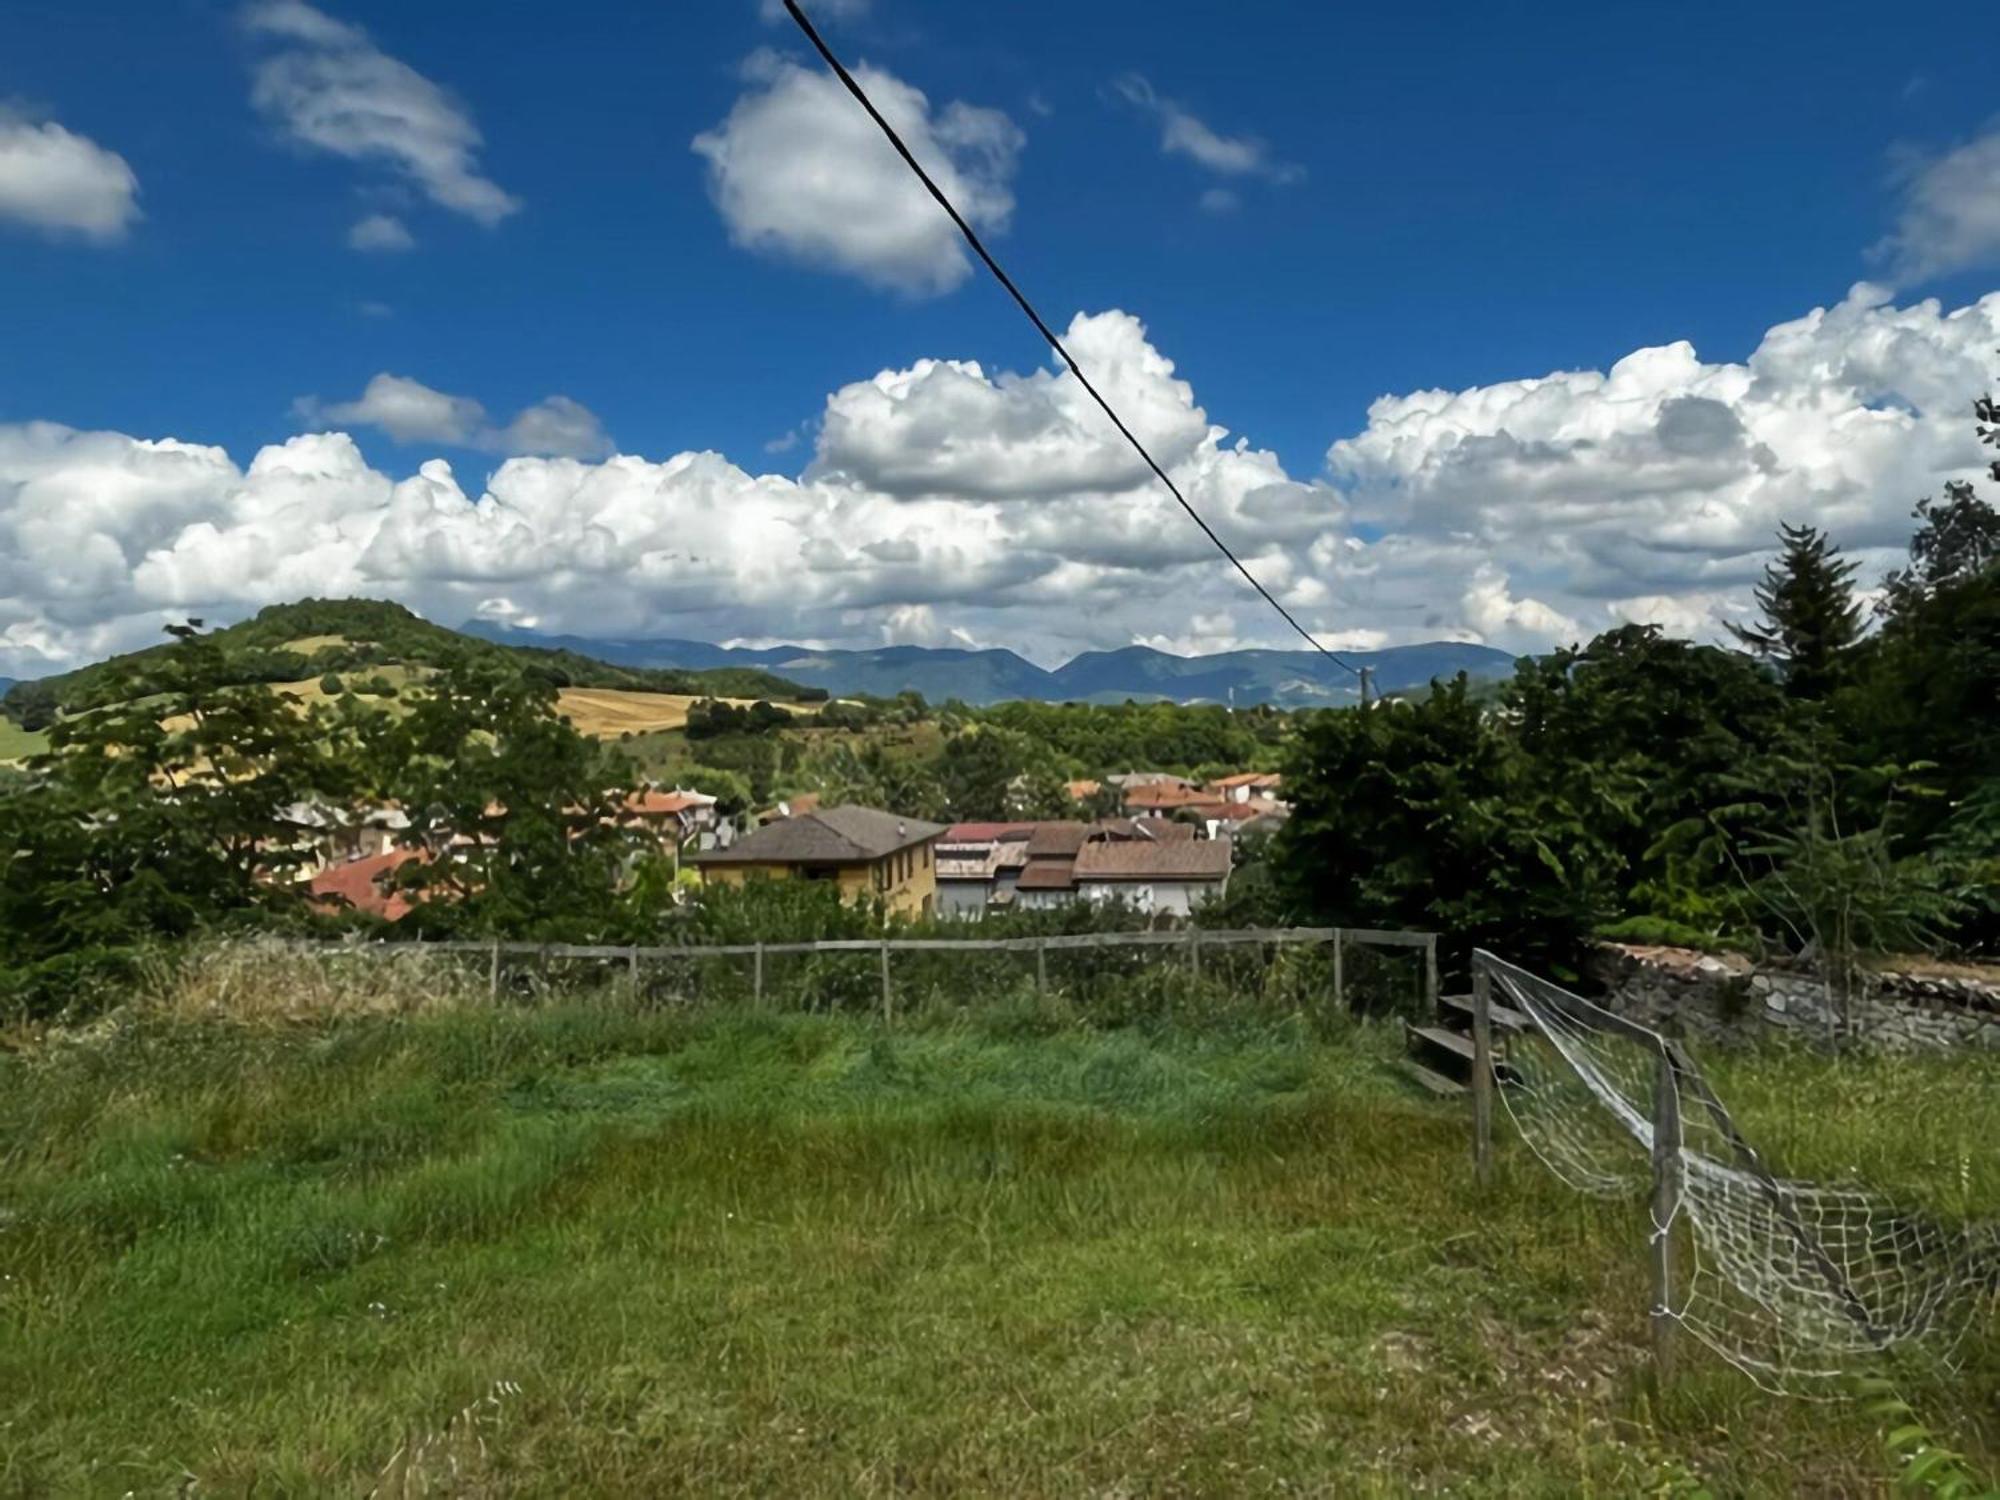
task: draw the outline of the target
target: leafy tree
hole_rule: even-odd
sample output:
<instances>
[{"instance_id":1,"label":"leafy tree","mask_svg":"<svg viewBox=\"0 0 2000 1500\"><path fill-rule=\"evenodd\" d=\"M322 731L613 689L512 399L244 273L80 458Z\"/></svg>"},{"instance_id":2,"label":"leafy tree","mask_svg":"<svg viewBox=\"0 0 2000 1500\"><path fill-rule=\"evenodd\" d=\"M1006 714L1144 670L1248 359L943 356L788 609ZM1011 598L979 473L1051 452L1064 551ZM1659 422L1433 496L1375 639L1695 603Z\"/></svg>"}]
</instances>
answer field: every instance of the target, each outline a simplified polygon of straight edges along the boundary
<instances>
[{"instance_id":1,"label":"leafy tree","mask_svg":"<svg viewBox=\"0 0 2000 1500\"><path fill-rule=\"evenodd\" d=\"M397 877L424 898L413 918L422 925L531 936L601 932L608 920L607 899L636 844L616 815L631 772L614 752L579 733L557 713L558 687L547 677L476 658L450 665L429 679L385 737L386 777L411 822L410 835L430 856L401 866Z\"/></svg>"},{"instance_id":2,"label":"leafy tree","mask_svg":"<svg viewBox=\"0 0 2000 1500\"><path fill-rule=\"evenodd\" d=\"M955 736L945 744L939 760L938 777L948 814L954 819L1002 819L1009 816L1013 785L1027 763L1016 738L993 729L978 729Z\"/></svg>"},{"instance_id":3,"label":"leafy tree","mask_svg":"<svg viewBox=\"0 0 2000 1500\"><path fill-rule=\"evenodd\" d=\"M1858 826L1843 818L1840 779L1835 768L1809 761L1787 766L1792 784L1786 788L1787 819L1780 833L1742 851L1755 870L1749 887L1798 947L1815 959L1825 980L1838 1023L1844 1025L1863 986L1862 955L1869 953L1925 951L1937 946L1942 930L1963 904L1939 864L1927 858L1898 856L1891 832L1901 771L1896 767L1867 768L1887 783L1878 817Z\"/></svg>"},{"instance_id":4,"label":"leafy tree","mask_svg":"<svg viewBox=\"0 0 2000 1500\"><path fill-rule=\"evenodd\" d=\"M147 943L260 908L278 912L296 905L290 875L309 856L308 829L291 816L298 805L351 790L360 758L345 720L302 712L296 700L259 685L236 683L222 650L192 622L168 628L174 646L153 661L146 696L130 691L112 705L62 717L50 728L50 750L33 761L28 782L0 798L0 929L10 933L8 962L31 975L24 985L37 1005L62 998L39 988L32 973L75 973L62 964L77 956L115 959Z\"/></svg>"},{"instance_id":5,"label":"leafy tree","mask_svg":"<svg viewBox=\"0 0 2000 1500\"><path fill-rule=\"evenodd\" d=\"M1316 714L1302 732L1285 780L1295 815L1277 837L1276 852L1291 907L1342 924L1429 928L1568 970L1584 937L1612 910L1615 857L1597 830L1603 809L1571 800L1595 795L1586 788L1552 786L1475 702L1463 674L1421 699L1368 711L1334 710Z\"/></svg>"},{"instance_id":6,"label":"leafy tree","mask_svg":"<svg viewBox=\"0 0 2000 1500\"><path fill-rule=\"evenodd\" d=\"M1907 615L1940 590L1970 580L2000 560L2000 511L1978 497L1969 481L1947 482L1943 501L1921 500L1912 514L1922 523L1910 544L1910 567L1891 572L1885 581L1884 614L1891 618Z\"/></svg>"},{"instance_id":7,"label":"leafy tree","mask_svg":"<svg viewBox=\"0 0 2000 1500\"><path fill-rule=\"evenodd\" d=\"M1860 638L1860 611L1851 586L1856 564L1842 557L1831 541L1813 526L1780 525L1781 555L1770 564L1754 593L1761 617L1749 626L1730 624L1730 632L1752 652L1781 666L1788 694L1805 700L1823 699L1842 681L1845 658Z\"/></svg>"},{"instance_id":8,"label":"leafy tree","mask_svg":"<svg viewBox=\"0 0 2000 1500\"><path fill-rule=\"evenodd\" d=\"M1752 829L1775 830L1773 808L1753 791L1761 767L1793 739L1786 698L1768 671L1739 653L1665 637L1656 626L1629 625L1604 633L1585 646L1522 660L1500 699L1520 749L1541 768L1538 779L1602 813L1598 830L1618 864L1627 910L1719 936L1747 919L1745 897L1729 865L1729 849Z\"/></svg>"}]
</instances>

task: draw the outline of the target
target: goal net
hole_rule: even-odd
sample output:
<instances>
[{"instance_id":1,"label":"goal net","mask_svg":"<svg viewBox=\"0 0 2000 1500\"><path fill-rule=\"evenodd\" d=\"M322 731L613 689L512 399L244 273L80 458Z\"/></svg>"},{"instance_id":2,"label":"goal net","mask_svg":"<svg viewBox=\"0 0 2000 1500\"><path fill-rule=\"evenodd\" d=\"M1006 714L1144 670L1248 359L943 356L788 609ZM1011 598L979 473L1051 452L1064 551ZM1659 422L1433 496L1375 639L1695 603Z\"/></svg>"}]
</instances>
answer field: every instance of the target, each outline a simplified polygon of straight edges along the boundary
<instances>
[{"instance_id":1,"label":"goal net","mask_svg":"<svg viewBox=\"0 0 2000 1500\"><path fill-rule=\"evenodd\" d=\"M1944 1225L1896 1206L1857 1183L1827 1185L1778 1177L1766 1167L1685 1051L1667 1038L1483 952L1474 961L1490 977L1492 1000L1519 1013L1502 1046L1496 1029L1498 1094L1526 1144L1553 1173L1577 1191L1608 1197L1652 1197L1657 1120L1673 1121L1679 1139L1666 1141L1660 1164L1677 1175L1668 1222L1653 1222L1655 1236L1680 1232L1687 1268L1655 1314L1664 1314L1766 1388L1790 1392L1821 1388L1868 1356L1916 1346L1946 1360L1972 1321L1972 1293L1995 1275L1994 1234ZM1670 1086L1675 1097L1663 1113L1656 1089Z\"/></svg>"}]
</instances>

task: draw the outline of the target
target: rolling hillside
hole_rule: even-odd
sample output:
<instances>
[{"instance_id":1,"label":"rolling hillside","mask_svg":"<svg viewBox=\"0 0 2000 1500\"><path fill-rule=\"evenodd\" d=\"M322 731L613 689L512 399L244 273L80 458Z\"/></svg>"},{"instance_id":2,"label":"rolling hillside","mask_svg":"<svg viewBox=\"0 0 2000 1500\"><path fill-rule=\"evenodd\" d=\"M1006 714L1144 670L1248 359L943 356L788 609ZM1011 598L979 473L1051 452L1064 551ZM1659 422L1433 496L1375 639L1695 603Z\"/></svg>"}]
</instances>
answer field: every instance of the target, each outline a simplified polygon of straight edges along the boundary
<instances>
[{"instance_id":1,"label":"rolling hillside","mask_svg":"<svg viewBox=\"0 0 2000 1500\"><path fill-rule=\"evenodd\" d=\"M212 632L243 682L288 683L328 673L364 675L385 669L434 667L464 657L502 657L546 673L565 689L602 689L637 694L786 701L819 700L824 694L744 663L707 670L618 665L557 647L498 643L435 625L396 603L366 600L308 600L266 608L252 619ZM60 712L84 709L130 692L135 675L142 686L149 666L163 659L168 643L51 677L13 684L0 701L0 710L22 727L42 728Z\"/></svg>"},{"instance_id":2,"label":"rolling hillside","mask_svg":"<svg viewBox=\"0 0 2000 1500\"><path fill-rule=\"evenodd\" d=\"M869 650L825 650L795 646L735 648L677 639L629 640L550 636L474 620L463 627L466 633L514 646L555 648L637 668L754 668L840 695L888 696L912 690L935 702L954 698L976 705L1010 700L1119 702L1137 699L1311 707L1355 702L1358 680L1335 663L1310 651L1251 650L1183 657L1141 646L1084 654L1051 672L1010 651L898 646ZM1511 654L1471 643L1438 642L1342 654L1344 660L1373 669L1376 686L1385 693L1409 691L1463 670L1474 678L1504 677L1514 668Z\"/></svg>"}]
</instances>

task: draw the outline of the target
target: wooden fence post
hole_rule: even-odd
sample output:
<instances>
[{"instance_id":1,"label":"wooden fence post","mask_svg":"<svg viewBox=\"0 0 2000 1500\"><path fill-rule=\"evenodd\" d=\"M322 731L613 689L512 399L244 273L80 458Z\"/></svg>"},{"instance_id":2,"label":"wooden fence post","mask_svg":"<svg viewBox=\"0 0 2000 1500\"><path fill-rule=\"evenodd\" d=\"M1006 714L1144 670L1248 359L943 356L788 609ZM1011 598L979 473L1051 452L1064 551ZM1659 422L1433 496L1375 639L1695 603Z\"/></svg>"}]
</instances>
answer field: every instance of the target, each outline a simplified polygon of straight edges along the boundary
<instances>
[{"instance_id":1,"label":"wooden fence post","mask_svg":"<svg viewBox=\"0 0 2000 1500\"><path fill-rule=\"evenodd\" d=\"M1200 929L1192 927L1189 930L1189 968L1191 978L1198 980L1201 974L1201 938Z\"/></svg>"},{"instance_id":2,"label":"wooden fence post","mask_svg":"<svg viewBox=\"0 0 2000 1500\"><path fill-rule=\"evenodd\" d=\"M1475 1179L1482 1187L1490 1184L1493 1175L1492 1096L1494 1082L1491 1033L1491 977L1476 953L1473 959L1473 1027L1472 1094Z\"/></svg>"},{"instance_id":3,"label":"wooden fence post","mask_svg":"<svg viewBox=\"0 0 2000 1500\"><path fill-rule=\"evenodd\" d=\"M1432 1024L1438 1016L1440 1008L1440 981L1437 950L1437 936L1431 933L1425 948L1425 1023Z\"/></svg>"},{"instance_id":4,"label":"wooden fence post","mask_svg":"<svg viewBox=\"0 0 2000 1500\"><path fill-rule=\"evenodd\" d=\"M640 963L637 945L630 945L628 949L628 970L631 986L636 997L640 990Z\"/></svg>"},{"instance_id":5,"label":"wooden fence post","mask_svg":"<svg viewBox=\"0 0 2000 1500\"><path fill-rule=\"evenodd\" d=\"M753 1007L762 1009L764 997L764 946L761 940L754 945L753 958Z\"/></svg>"},{"instance_id":6,"label":"wooden fence post","mask_svg":"<svg viewBox=\"0 0 2000 1500\"><path fill-rule=\"evenodd\" d=\"M890 976L889 942L886 938L880 941L879 952L882 1015L885 1026L893 1023L893 1009Z\"/></svg>"},{"instance_id":7,"label":"wooden fence post","mask_svg":"<svg viewBox=\"0 0 2000 1500\"><path fill-rule=\"evenodd\" d=\"M489 1000L497 1000L499 991L500 949L499 941L495 939L490 949L489 966Z\"/></svg>"},{"instance_id":8,"label":"wooden fence post","mask_svg":"<svg viewBox=\"0 0 2000 1500\"><path fill-rule=\"evenodd\" d=\"M1653 1136L1651 1159L1653 1186L1651 1214L1653 1225L1651 1250L1653 1303L1650 1318L1653 1350L1658 1380L1664 1388L1673 1375L1675 1253L1673 1235L1682 1192L1682 1126L1675 1069L1670 1054L1662 1048L1656 1064L1652 1118Z\"/></svg>"},{"instance_id":9,"label":"wooden fence post","mask_svg":"<svg viewBox=\"0 0 2000 1500\"><path fill-rule=\"evenodd\" d=\"M1336 928L1333 937L1333 978L1334 998L1336 1010L1344 1015L1346 1008L1343 973L1345 934L1343 929Z\"/></svg>"},{"instance_id":10,"label":"wooden fence post","mask_svg":"<svg viewBox=\"0 0 2000 1500\"><path fill-rule=\"evenodd\" d=\"M1047 945L1046 938L1038 938L1035 945L1036 967L1036 981L1038 997L1046 997L1048 985L1047 976Z\"/></svg>"}]
</instances>

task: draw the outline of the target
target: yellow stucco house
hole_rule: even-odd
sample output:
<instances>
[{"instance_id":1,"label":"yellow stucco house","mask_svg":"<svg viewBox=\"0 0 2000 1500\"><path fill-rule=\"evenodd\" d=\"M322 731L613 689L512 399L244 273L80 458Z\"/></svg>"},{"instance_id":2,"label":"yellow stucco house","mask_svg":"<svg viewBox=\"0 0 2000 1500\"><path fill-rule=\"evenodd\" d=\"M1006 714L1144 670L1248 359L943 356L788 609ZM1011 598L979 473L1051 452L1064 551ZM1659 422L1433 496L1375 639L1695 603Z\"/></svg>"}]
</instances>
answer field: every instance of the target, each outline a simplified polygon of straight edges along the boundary
<instances>
[{"instance_id":1,"label":"yellow stucco house","mask_svg":"<svg viewBox=\"0 0 2000 1500\"><path fill-rule=\"evenodd\" d=\"M691 859L705 884L739 885L755 879L794 879L835 881L844 900L879 899L892 914L910 917L930 915L936 904L936 872L932 844L946 831L942 826L854 804L798 814L770 822L723 848L703 852Z\"/></svg>"}]
</instances>

